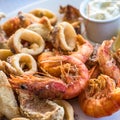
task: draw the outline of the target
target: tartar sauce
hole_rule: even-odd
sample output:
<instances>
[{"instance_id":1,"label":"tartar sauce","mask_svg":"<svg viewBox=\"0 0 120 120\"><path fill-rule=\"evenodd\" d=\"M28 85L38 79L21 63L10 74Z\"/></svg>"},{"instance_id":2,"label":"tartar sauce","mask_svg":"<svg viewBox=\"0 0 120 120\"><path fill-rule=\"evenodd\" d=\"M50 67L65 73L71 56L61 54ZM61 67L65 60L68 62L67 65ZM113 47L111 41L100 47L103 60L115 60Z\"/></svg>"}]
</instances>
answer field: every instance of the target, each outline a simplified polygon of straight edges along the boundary
<instances>
[{"instance_id":1,"label":"tartar sauce","mask_svg":"<svg viewBox=\"0 0 120 120\"><path fill-rule=\"evenodd\" d=\"M87 5L86 11L86 15L90 18L100 20L107 20L117 16L120 15L120 0L90 0Z\"/></svg>"}]
</instances>

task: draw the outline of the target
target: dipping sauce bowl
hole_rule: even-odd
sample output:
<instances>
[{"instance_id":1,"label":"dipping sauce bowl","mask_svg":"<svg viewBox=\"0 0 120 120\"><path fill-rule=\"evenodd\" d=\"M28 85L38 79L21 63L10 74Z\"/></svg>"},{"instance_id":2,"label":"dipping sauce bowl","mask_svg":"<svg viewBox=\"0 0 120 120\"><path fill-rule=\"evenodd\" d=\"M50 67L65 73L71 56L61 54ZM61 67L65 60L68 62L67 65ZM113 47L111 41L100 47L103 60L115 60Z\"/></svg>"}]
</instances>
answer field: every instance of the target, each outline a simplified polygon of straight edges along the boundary
<instances>
[{"instance_id":1,"label":"dipping sauce bowl","mask_svg":"<svg viewBox=\"0 0 120 120\"><path fill-rule=\"evenodd\" d=\"M98 19L94 19L89 17L86 13L86 9L89 2L93 0L83 0L83 2L81 2L79 10L80 10L80 13L84 21L85 28L86 30L86 34L88 39L93 42L101 43L105 40L108 40L112 38L112 37L117 35L118 30L120 27L120 14L118 14L118 15L111 18L102 20ZM100 0L99 2L101 2Z\"/></svg>"}]
</instances>

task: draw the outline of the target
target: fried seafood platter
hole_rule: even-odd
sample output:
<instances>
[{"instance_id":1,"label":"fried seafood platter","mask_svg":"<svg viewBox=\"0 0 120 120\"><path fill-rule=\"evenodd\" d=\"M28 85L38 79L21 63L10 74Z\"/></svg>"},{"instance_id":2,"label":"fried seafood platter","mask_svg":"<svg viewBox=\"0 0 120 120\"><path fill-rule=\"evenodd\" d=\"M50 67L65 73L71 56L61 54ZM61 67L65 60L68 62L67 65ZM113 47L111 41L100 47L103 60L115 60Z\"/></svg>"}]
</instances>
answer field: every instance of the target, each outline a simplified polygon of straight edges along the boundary
<instances>
[{"instance_id":1,"label":"fried seafood platter","mask_svg":"<svg viewBox=\"0 0 120 120\"><path fill-rule=\"evenodd\" d=\"M67 4L63 5L62 3L57 6L57 14L49 8L35 7L26 12L24 10L18 11L16 15L13 16L5 21L1 23L0 28L0 119L3 120L100 120L108 120L119 119L120 99L120 49L113 51L112 46L116 38L114 36L109 40L104 40L102 44L93 44L83 35L81 30L83 21L81 17L77 6L71 4ZM1 14L0 18L3 19L4 15ZM61 16L60 20L58 16Z\"/></svg>"}]
</instances>

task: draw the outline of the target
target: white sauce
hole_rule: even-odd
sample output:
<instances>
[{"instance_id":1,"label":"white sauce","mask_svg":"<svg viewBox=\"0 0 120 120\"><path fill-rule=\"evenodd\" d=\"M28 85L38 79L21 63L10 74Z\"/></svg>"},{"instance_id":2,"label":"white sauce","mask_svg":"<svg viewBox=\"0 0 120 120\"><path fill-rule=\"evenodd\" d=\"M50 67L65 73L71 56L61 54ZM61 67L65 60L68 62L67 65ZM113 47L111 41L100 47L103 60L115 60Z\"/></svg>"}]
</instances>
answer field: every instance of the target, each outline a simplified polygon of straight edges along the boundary
<instances>
[{"instance_id":1,"label":"white sauce","mask_svg":"<svg viewBox=\"0 0 120 120\"><path fill-rule=\"evenodd\" d=\"M86 15L90 18L100 20L105 20L110 19L119 15L120 15L120 0L91 0L87 5L86 11Z\"/></svg>"}]
</instances>

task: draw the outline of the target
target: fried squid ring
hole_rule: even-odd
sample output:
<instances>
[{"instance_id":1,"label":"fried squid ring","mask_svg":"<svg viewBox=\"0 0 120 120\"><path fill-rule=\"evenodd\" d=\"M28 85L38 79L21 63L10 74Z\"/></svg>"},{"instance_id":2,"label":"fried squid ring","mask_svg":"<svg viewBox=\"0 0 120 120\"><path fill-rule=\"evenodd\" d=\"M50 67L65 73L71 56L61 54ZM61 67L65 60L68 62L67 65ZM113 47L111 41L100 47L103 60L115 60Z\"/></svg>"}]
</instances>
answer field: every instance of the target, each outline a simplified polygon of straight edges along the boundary
<instances>
[{"instance_id":1,"label":"fried squid ring","mask_svg":"<svg viewBox=\"0 0 120 120\"><path fill-rule=\"evenodd\" d=\"M45 16L49 19L51 24L53 25L57 22L57 18L55 14L51 11L46 9L42 9L36 8L38 9L35 9L31 11L30 12L30 13L39 18L43 18L41 17Z\"/></svg>"},{"instance_id":2,"label":"fried squid ring","mask_svg":"<svg viewBox=\"0 0 120 120\"><path fill-rule=\"evenodd\" d=\"M74 112L73 108L71 104L65 100L54 100L55 103L56 101L56 103L64 108L65 112L64 118L67 120L74 120Z\"/></svg>"},{"instance_id":3,"label":"fried squid ring","mask_svg":"<svg viewBox=\"0 0 120 120\"><path fill-rule=\"evenodd\" d=\"M60 23L59 23L56 25L51 33L52 39L53 44L55 48L61 48L63 50L67 51L71 51L75 49L76 41L76 33L73 27L70 23L66 22L62 22Z\"/></svg>"},{"instance_id":4,"label":"fried squid ring","mask_svg":"<svg viewBox=\"0 0 120 120\"><path fill-rule=\"evenodd\" d=\"M79 102L82 109L87 115L98 118L101 117L103 117L111 115L116 112L120 109L120 88L116 86L116 84L114 80L108 76L106 75L101 74L101 75L97 77L99 78L90 79L87 87L84 92L81 93L79 98Z\"/></svg>"},{"instance_id":5,"label":"fried squid ring","mask_svg":"<svg viewBox=\"0 0 120 120\"><path fill-rule=\"evenodd\" d=\"M35 23L28 26L27 29L31 30L41 35L44 40L49 40L49 36L51 35L49 35L53 27L51 26L50 22L47 17L42 17L39 23Z\"/></svg>"},{"instance_id":6,"label":"fried squid ring","mask_svg":"<svg viewBox=\"0 0 120 120\"><path fill-rule=\"evenodd\" d=\"M13 52L20 53L27 53L33 55L37 55L41 53L44 49L45 45L45 43L41 36L35 32L32 31L27 29L22 28L18 30L17 30L13 36L11 36L8 42L8 44L10 48Z\"/></svg>"},{"instance_id":7,"label":"fried squid ring","mask_svg":"<svg viewBox=\"0 0 120 120\"><path fill-rule=\"evenodd\" d=\"M47 74L49 74L56 77L60 78L66 85L66 89L67 88L65 92L63 97L64 99L68 99L73 98L79 95L82 90L84 89L87 84L88 78L89 80L88 70L84 63L77 59L77 58L70 56L53 56L53 54L49 52L48 51L48 55L47 52L44 53L42 53L38 58L38 66L41 70Z\"/></svg>"},{"instance_id":8,"label":"fried squid ring","mask_svg":"<svg viewBox=\"0 0 120 120\"><path fill-rule=\"evenodd\" d=\"M5 60L6 61L8 57L13 55L12 51L9 49L0 49L0 60Z\"/></svg>"},{"instance_id":9,"label":"fried squid ring","mask_svg":"<svg viewBox=\"0 0 120 120\"><path fill-rule=\"evenodd\" d=\"M8 62L16 69L17 73L21 75L22 74L32 74L36 72L37 72L37 64L35 60L31 55L24 53L18 53L20 54L16 54L14 55L9 57Z\"/></svg>"}]
</instances>

